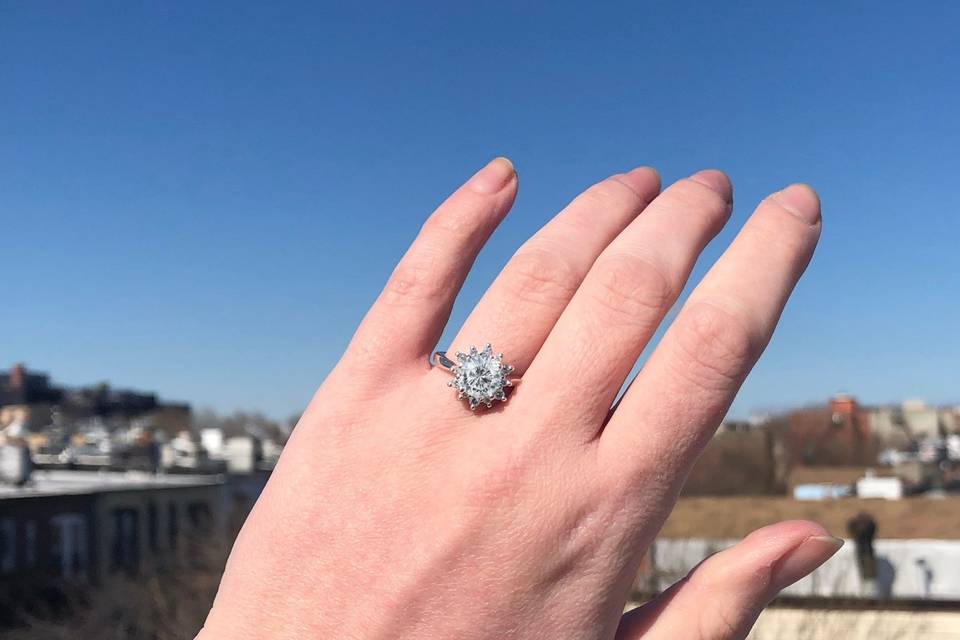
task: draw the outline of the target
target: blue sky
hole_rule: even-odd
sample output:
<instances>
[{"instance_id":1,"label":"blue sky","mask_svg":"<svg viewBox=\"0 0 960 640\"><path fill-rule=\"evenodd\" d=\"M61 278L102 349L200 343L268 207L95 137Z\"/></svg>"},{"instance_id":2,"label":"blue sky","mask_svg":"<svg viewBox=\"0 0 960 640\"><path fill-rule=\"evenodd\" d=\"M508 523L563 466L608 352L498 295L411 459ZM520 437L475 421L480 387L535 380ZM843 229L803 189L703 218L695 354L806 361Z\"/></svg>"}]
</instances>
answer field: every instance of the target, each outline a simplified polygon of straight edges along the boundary
<instances>
[{"instance_id":1,"label":"blue sky","mask_svg":"<svg viewBox=\"0 0 960 640\"><path fill-rule=\"evenodd\" d=\"M0 236L3 254L0 366L22 360L69 384L105 380L220 409L261 409L279 418L299 410L335 362L361 316L427 213L461 181L495 154L512 157L522 178L516 207L483 254L456 307L448 337L513 250L582 188L607 174L642 164L655 165L668 182L708 166L725 169L735 184L735 217L697 265L701 275L761 197L793 181L811 182L821 193L825 219L823 241L769 349L735 403L733 414L817 401L844 389L871 403L918 397L935 402L960 402L960 188L960 73L960 7L953 3L805 3L773 9L769 3L437 3L433 4L363 3L352 9L308 3L44 3L0 2Z\"/></svg>"}]
</instances>

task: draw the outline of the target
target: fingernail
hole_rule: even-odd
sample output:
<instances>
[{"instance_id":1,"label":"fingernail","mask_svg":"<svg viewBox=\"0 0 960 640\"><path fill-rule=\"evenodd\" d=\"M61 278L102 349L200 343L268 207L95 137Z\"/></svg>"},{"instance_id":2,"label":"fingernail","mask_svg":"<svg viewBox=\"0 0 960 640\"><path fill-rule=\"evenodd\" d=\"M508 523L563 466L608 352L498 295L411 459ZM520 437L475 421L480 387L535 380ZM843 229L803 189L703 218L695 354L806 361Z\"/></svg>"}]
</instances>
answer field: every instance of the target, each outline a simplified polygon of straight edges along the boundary
<instances>
[{"instance_id":1,"label":"fingernail","mask_svg":"<svg viewBox=\"0 0 960 640\"><path fill-rule=\"evenodd\" d=\"M515 176L515 171L511 162L507 158L501 157L497 157L474 175L467 183L467 187L473 191L482 194L492 194L501 190Z\"/></svg>"},{"instance_id":2,"label":"fingernail","mask_svg":"<svg viewBox=\"0 0 960 640\"><path fill-rule=\"evenodd\" d=\"M611 176L611 179L615 180L628 187L635 193L646 201L652 199L659 192L660 182L660 177L656 170L650 167L638 167L627 172Z\"/></svg>"},{"instance_id":3,"label":"fingernail","mask_svg":"<svg viewBox=\"0 0 960 640\"><path fill-rule=\"evenodd\" d=\"M820 219L820 203L818 195L812 188L804 184L793 184L778 192L771 197L785 209L803 221L811 225L817 223Z\"/></svg>"},{"instance_id":4,"label":"fingernail","mask_svg":"<svg viewBox=\"0 0 960 640\"><path fill-rule=\"evenodd\" d=\"M813 571L820 566L836 553L844 544L844 540L828 535L810 537L783 558L775 569L771 577L772 584L778 591L795 582Z\"/></svg>"},{"instance_id":5,"label":"fingernail","mask_svg":"<svg viewBox=\"0 0 960 640\"><path fill-rule=\"evenodd\" d=\"M724 173L718 170L712 169L703 170L691 175L689 179L704 185L713 190L722 196L728 204L732 202L732 189L730 181Z\"/></svg>"}]
</instances>

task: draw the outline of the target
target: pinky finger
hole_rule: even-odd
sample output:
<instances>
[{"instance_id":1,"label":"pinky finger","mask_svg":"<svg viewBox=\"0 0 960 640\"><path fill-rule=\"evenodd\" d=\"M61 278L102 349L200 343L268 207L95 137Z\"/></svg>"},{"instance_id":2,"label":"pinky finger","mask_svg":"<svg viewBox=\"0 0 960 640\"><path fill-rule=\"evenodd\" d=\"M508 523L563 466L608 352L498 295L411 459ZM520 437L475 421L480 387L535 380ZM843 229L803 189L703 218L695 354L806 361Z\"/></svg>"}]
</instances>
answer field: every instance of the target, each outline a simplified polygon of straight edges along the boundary
<instances>
[{"instance_id":1,"label":"pinky finger","mask_svg":"<svg viewBox=\"0 0 960 640\"><path fill-rule=\"evenodd\" d=\"M699 638L703 640L739 640L746 638L761 611L781 590L810 573L829 559L843 544L842 540L832 537L819 525L804 521L788 521L762 528L752 533L735 546L715 554L703 562L682 580L652 601L624 615L615 640L673 640L677 638Z\"/></svg>"}]
</instances>

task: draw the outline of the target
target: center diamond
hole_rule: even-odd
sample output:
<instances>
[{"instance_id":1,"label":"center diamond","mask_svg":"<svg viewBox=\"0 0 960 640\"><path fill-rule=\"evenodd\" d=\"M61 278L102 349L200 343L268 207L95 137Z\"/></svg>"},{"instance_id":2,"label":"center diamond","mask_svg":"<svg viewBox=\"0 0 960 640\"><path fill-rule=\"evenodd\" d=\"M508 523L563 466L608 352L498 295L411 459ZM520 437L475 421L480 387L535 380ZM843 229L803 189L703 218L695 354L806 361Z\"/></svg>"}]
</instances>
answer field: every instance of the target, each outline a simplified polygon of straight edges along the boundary
<instances>
[{"instance_id":1,"label":"center diamond","mask_svg":"<svg viewBox=\"0 0 960 640\"><path fill-rule=\"evenodd\" d=\"M494 400L506 401L504 389L512 385L507 377L513 370L513 366L502 363L503 354L493 354L491 345L487 344L481 352L475 347L471 347L468 353L457 352L456 356L458 364L452 369L454 377L447 385L458 389L458 398L467 398L473 411L482 403L489 408Z\"/></svg>"}]
</instances>

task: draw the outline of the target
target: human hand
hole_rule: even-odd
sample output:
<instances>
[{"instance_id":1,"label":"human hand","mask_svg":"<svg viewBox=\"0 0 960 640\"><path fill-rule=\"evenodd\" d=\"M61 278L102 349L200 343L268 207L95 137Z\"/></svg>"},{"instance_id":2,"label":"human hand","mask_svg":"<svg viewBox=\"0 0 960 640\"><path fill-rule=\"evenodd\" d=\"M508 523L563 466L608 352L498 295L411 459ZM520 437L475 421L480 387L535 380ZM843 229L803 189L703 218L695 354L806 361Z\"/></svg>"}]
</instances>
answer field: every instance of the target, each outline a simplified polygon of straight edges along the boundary
<instances>
[{"instance_id":1,"label":"human hand","mask_svg":"<svg viewBox=\"0 0 960 640\"><path fill-rule=\"evenodd\" d=\"M520 248L477 305L452 343L456 350L491 342L523 379L503 403L473 411L447 385L449 373L428 363L461 285L480 248L511 207L518 180L508 160L495 159L460 188L429 218L293 432L276 470L236 541L201 638L471 639L728 639L745 637L759 612L779 590L815 569L838 549L840 543L815 523L791 522L766 527L706 561L658 599L620 618L639 563L674 504L687 472L725 414L736 392L767 343L789 294L813 253L821 228L818 197L808 186L793 185L765 199L724 254L697 286L622 399L610 410L635 362L682 290L697 257L730 216L731 183L719 171L703 171L661 192L656 172L643 167L596 183Z\"/></svg>"}]
</instances>

